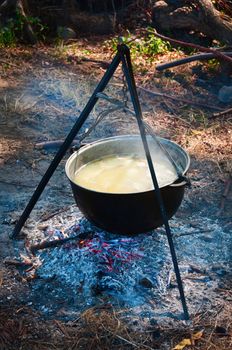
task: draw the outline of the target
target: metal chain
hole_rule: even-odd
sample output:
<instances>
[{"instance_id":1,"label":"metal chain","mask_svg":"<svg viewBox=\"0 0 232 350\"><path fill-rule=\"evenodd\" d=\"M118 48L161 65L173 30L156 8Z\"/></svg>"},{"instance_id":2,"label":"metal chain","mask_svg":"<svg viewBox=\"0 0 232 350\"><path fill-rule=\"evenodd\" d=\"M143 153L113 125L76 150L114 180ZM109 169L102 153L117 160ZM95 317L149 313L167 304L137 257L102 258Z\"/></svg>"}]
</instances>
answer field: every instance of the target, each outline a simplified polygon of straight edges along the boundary
<instances>
[{"instance_id":1,"label":"metal chain","mask_svg":"<svg viewBox=\"0 0 232 350\"><path fill-rule=\"evenodd\" d=\"M106 116L110 113L112 113L117 110L122 108L120 107L122 106L116 106L103 111L99 113L93 124L82 134L80 136L78 142L79 140L79 144L92 132L95 128L104 118Z\"/></svg>"},{"instance_id":2,"label":"metal chain","mask_svg":"<svg viewBox=\"0 0 232 350\"><path fill-rule=\"evenodd\" d=\"M187 178L183 175L183 170L175 161L168 150L162 144L159 140L158 138L149 124L143 120L141 121L144 125L146 131L154 140L165 154L168 159L174 168L176 172L179 179L183 179L187 182L189 182ZM121 101L115 98L111 97L104 93L99 93L98 92L97 97L104 99L118 107L118 109L123 109L125 113L126 112L132 114L134 117L136 113L129 108L126 106L125 108L125 101L121 102Z\"/></svg>"},{"instance_id":3,"label":"metal chain","mask_svg":"<svg viewBox=\"0 0 232 350\"><path fill-rule=\"evenodd\" d=\"M121 106L117 106L110 108L99 113L94 123L89 127L87 131L86 131L81 135L80 136L78 140L78 144L72 148L74 150L72 151L77 151L81 146L81 144L83 141L95 128L104 118L106 116L110 113L114 113L113 112L122 108ZM74 168L76 173L77 165L77 161L78 157L75 158L75 163ZM97 94L97 97L101 97L99 96Z\"/></svg>"},{"instance_id":4,"label":"metal chain","mask_svg":"<svg viewBox=\"0 0 232 350\"><path fill-rule=\"evenodd\" d=\"M117 110L122 109L123 109L125 113L129 111L128 104L128 88L125 75L122 68L122 75L123 85L122 89L123 97L123 101L122 103L118 100L108 96L107 94L103 93L97 93L96 97L104 99L113 104L117 106L115 107L101 112L97 117L95 121L91 127L84 133L79 137L79 145L95 128L105 116Z\"/></svg>"},{"instance_id":5,"label":"metal chain","mask_svg":"<svg viewBox=\"0 0 232 350\"><path fill-rule=\"evenodd\" d=\"M123 71L123 68L122 70L122 74L123 72L122 77L123 85L122 90L123 96L124 110L126 113L126 109L128 108L128 88L125 75Z\"/></svg>"}]
</instances>

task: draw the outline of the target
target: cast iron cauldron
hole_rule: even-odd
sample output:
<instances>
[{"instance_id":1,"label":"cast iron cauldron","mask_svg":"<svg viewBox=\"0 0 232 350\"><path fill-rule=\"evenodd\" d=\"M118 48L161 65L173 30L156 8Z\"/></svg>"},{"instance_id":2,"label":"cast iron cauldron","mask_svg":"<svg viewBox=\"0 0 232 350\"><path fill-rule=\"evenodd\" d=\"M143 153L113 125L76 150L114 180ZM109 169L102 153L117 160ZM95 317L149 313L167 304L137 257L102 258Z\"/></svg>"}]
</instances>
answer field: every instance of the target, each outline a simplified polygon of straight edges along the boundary
<instances>
[{"instance_id":1,"label":"cast iron cauldron","mask_svg":"<svg viewBox=\"0 0 232 350\"><path fill-rule=\"evenodd\" d=\"M86 217L88 219L97 226L113 233L118 233L126 235L133 235L151 230L162 225L162 219L159 207L154 190L150 190L145 192L127 193L106 193L94 191L80 186L73 182L75 172L81 167L89 162L96 160L105 156L115 155L134 155L145 158L145 156L140 135L126 135L107 138L85 145L77 151L72 154L67 161L65 169L67 175L70 181L73 193L78 207ZM164 186L160 188L167 214L169 219L174 215L180 205L183 198L186 182L178 179L177 173L172 183L168 183ZM176 163L181 170L183 175L187 172L190 162L189 156L180 146L175 143L163 138L157 138L164 148L165 147ZM157 152L161 151L156 141L152 137L148 136L148 144L152 157L154 163L155 161Z\"/></svg>"}]
</instances>

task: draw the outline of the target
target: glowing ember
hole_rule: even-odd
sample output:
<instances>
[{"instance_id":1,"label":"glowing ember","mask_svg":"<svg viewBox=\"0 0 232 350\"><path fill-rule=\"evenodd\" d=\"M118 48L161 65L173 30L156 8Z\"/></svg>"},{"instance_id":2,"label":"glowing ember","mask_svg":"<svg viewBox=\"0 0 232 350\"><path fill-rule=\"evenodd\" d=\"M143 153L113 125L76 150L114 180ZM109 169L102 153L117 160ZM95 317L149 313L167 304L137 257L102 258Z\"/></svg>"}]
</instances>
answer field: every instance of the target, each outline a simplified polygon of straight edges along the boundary
<instances>
[{"instance_id":1,"label":"glowing ember","mask_svg":"<svg viewBox=\"0 0 232 350\"><path fill-rule=\"evenodd\" d=\"M126 268L126 265L134 260L142 258L143 254L140 252L131 252L132 246L134 250L138 246L138 242L133 239L127 238L115 239L104 241L101 235L97 234L94 238L90 239L85 239L75 242L70 243L65 245L64 249L81 249L82 252L96 254L98 255L98 260L102 267L102 272L112 272L119 273L121 268Z\"/></svg>"}]
</instances>

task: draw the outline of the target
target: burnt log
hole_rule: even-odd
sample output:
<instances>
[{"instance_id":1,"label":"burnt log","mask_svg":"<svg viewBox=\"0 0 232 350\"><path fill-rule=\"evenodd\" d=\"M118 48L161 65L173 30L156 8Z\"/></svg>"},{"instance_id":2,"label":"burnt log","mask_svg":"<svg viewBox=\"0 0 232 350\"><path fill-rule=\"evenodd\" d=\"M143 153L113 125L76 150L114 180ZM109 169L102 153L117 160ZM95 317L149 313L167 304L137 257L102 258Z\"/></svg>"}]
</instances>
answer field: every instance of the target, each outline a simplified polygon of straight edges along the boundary
<instances>
[{"instance_id":1,"label":"burnt log","mask_svg":"<svg viewBox=\"0 0 232 350\"><path fill-rule=\"evenodd\" d=\"M159 31L171 31L177 29L182 29L202 33L212 39L216 39L224 43L231 45L232 43L232 21L230 17L223 14L215 8L211 0L192 0L188 1L184 0L161 0L155 2L152 12L152 21L155 28Z\"/></svg>"}]
</instances>

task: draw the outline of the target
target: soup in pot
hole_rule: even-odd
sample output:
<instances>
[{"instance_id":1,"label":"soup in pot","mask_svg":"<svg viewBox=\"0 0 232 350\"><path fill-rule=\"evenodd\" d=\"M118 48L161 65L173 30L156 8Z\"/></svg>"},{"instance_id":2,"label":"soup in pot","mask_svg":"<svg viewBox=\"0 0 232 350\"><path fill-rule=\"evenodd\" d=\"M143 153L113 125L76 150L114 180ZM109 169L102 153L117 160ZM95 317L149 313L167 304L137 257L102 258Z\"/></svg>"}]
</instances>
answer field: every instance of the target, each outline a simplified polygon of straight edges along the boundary
<instances>
[{"instance_id":1,"label":"soup in pot","mask_svg":"<svg viewBox=\"0 0 232 350\"><path fill-rule=\"evenodd\" d=\"M88 163L78 169L75 174L73 180L76 184L87 189L99 192L112 193L130 193L143 192L151 190L154 188L146 159L141 158L129 155L112 155L110 156L106 156ZM176 177L175 171L172 166L167 167L167 163L160 160L153 163L159 187L165 186L167 183L171 184Z\"/></svg>"}]
</instances>

